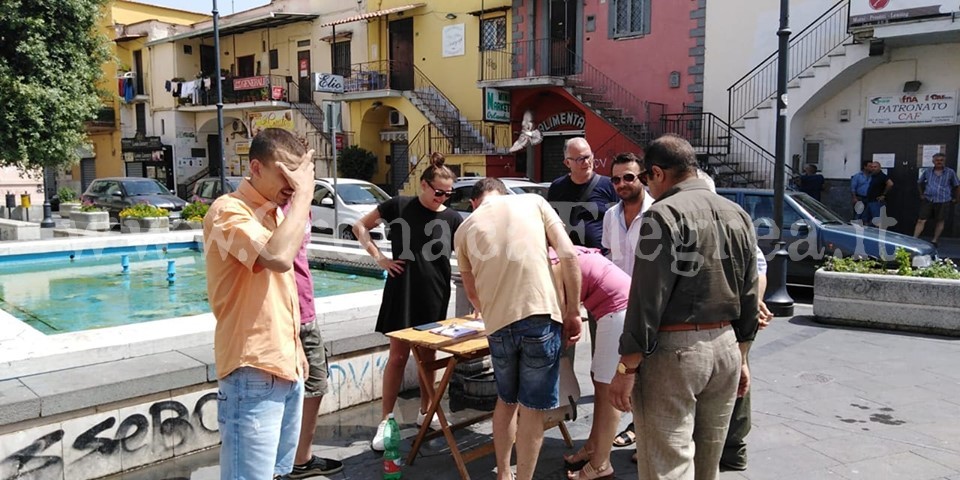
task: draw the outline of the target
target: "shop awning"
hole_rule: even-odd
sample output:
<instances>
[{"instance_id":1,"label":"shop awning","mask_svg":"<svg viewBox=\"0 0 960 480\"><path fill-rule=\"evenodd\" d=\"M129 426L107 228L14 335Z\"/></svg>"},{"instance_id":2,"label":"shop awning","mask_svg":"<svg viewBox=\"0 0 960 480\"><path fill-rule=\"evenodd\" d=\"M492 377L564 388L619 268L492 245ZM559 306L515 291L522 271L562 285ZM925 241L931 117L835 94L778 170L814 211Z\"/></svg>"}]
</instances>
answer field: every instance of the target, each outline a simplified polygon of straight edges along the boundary
<instances>
[{"instance_id":1,"label":"shop awning","mask_svg":"<svg viewBox=\"0 0 960 480\"><path fill-rule=\"evenodd\" d=\"M272 12L263 16L221 24L219 28L220 37L240 34L260 29L274 28L294 23L312 21L320 16L315 14ZM213 25L207 27L182 33L147 43L147 46L196 38L213 37Z\"/></svg>"},{"instance_id":2,"label":"shop awning","mask_svg":"<svg viewBox=\"0 0 960 480\"><path fill-rule=\"evenodd\" d=\"M426 5L426 3L415 3L372 12L368 12L329 22L322 24L321 27L333 26L338 25L376 18L421 7Z\"/></svg>"}]
</instances>

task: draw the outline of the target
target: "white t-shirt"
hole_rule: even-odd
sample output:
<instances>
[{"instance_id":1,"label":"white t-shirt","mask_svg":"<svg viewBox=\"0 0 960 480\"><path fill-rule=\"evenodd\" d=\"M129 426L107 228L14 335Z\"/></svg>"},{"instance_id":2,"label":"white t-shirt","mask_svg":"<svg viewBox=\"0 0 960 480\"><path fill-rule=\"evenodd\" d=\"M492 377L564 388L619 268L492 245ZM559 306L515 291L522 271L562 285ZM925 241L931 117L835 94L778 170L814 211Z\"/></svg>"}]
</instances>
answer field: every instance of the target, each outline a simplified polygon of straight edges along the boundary
<instances>
[{"instance_id":1,"label":"white t-shirt","mask_svg":"<svg viewBox=\"0 0 960 480\"><path fill-rule=\"evenodd\" d=\"M641 222L640 217L649 209L653 202L652 196L646 191L640 211L627 230L622 200L606 211L603 223L602 246L609 250L609 256L610 260L628 274L632 276L636 249L639 239Z\"/></svg>"}]
</instances>

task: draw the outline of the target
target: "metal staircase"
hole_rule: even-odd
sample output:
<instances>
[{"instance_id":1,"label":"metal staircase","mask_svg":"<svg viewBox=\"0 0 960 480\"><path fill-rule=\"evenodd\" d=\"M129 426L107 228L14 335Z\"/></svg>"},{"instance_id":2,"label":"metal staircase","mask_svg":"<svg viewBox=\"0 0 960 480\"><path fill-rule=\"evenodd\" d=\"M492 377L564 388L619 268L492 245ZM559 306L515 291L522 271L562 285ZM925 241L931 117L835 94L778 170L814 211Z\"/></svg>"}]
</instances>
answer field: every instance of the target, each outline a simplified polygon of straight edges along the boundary
<instances>
[{"instance_id":1,"label":"metal staircase","mask_svg":"<svg viewBox=\"0 0 960 480\"><path fill-rule=\"evenodd\" d=\"M404 92L404 96L433 124L449 139L452 145L451 153L504 153L485 137L474 127L473 123L465 119L452 101L418 68L414 65L414 85L413 90Z\"/></svg>"},{"instance_id":2,"label":"metal staircase","mask_svg":"<svg viewBox=\"0 0 960 480\"><path fill-rule=\"evenodd\" d=\"M701 168L711 175L718 187L735 187L772 188L775 164L775 156L712 113L697 113L666 114L661 117L661 132L678 135L688 140L696 151ZM787 170L787 178L791 178L795 173L788 165Z\"/></svg>"}]
</instances>

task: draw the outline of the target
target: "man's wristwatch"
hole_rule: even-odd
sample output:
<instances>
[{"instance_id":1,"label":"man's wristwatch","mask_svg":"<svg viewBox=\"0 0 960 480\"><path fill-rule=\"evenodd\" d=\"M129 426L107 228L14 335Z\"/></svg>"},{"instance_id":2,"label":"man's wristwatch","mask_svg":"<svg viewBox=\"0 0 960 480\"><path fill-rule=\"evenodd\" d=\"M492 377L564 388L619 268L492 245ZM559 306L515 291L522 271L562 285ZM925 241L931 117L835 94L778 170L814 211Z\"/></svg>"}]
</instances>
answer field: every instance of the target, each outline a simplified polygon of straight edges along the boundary
<instances>
[{"instance_id":1,"label":"man's wristwatch","mask_svg":"<svg viewBox=\"0 0 960 480\"><path fill-rule=\"evenodd\" d=\"M623 362L619 362L617 366L617 373L623 375L631 375L636 373L638 368L636 367L627 367Z\"/></svg>"}]
</instances>

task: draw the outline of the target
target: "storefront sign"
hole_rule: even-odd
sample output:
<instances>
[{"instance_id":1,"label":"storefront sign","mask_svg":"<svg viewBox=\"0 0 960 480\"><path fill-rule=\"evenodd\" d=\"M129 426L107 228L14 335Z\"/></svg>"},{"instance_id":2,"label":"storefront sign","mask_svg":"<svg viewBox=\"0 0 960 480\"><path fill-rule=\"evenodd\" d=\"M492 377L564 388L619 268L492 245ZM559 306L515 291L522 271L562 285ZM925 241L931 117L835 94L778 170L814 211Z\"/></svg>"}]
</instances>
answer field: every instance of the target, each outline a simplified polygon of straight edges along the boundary
<instances>
[{"instance_id":1,"label":"storefront sign","mask_svg":"<svg viewBox=\"0 0 960 480\"><path fill-rule=\"evenodd\" d=\"M537 129L542 132L554 130L561 126L566 126L575 127L571 129L581 130L585 128L585 117L579 112L571 111L554 114L545 120L538 125Z\"/></svg>"},{"instance_id":2,"label":"storefront sign","mask_svg":"<svg viewBox=\"0 0 960 480\"><path fill-rule=\"evenodd\" d=\"M331 93L344 93L344 80L341 75L337 75L325 73L314 73L314 92Z\"/></svg>"},{"instance_id":3,"label":"storefront sign","mask_svg":"<svg viewBox=\"0 0 960 480\"><path fill-rule=\"evenodd\" d=\"M256 136L262 130L266 128L279 128L294 132L295 127L292 110L278 110L280 111L260 112L250 113L251 136Z\"/></svg>"},{"instance_id":4,"label":"storefront sign","mask_svg":"<svg viewBox=\"0 0 960 480\"><path fill-rule=\"evenodd\" d=\"M258 76L254 77L237 78L233 79L233 88L235 91L260 89L266 87L268 84L268 78L265 76Z\"/></svg>"},{"instance_id":5,"label":"storefront sign","mask_svg":"<svg viewBox=\"0 0 960 480\"><path fill-rule=\"evenodd\" d=\"M910 125L952 124L957 122L957 93L905 94L890 96L867 97L867 104L866 127L872 127Z\"/></svg>"},{"instance_id":6,"label":"storefront sign","mask_svg":"<svg viewBox=\"0 0 960 480\"><path fill-rule=\"evenodd\" d=\"M238 155L249 155L250 146L250 142L235 142L235 153Z\"/></svg>"},{"instance_id":7,"label":"storefront sign","mask_svg":"<svg viewBox=\"0 0 960 480\"><path fill-rule=\"evenodd\" d=\"M940 0L851 0L850 4L849 21L850 26L858 26L907 21L911 21L920 18L945 15L949 15L958 11L957 1Z\"/></svg>"},{"instance_id":8,"label":"storefront sign","mask_svg":"<svg viewBox=\"0 0 960 480\"><path fill-rule=\"evenodd\" d=\"M132 138L121 138L121 149L124 151L146 151L159 150L163 148L163 145L159 136L145 136L139 135Z\"/></svg>"},{"instance_id":9,"label":"storefront sign","mask_svg":"<svg viewBox=\"0 0 960 480\"><path fill-rule=\"evenodd\" d=\"M461 56L465 54L465 26L462 24L449 25L442 28L442 47L441 51L442 57L446 57Z\"/></svg>"},{"instance_id":10,"label":"storefront sign","mask_svg":"<svg viewBox=\"0 0 960 480\"><path fill-rule=\"evenodd\" d=\"M484 120L487 121L508 123L510 121L511 105L511 97L509 91L492 88L484 88Z\"/></svg>"}]
</instances>

